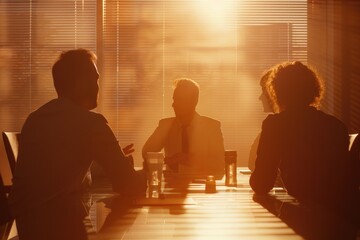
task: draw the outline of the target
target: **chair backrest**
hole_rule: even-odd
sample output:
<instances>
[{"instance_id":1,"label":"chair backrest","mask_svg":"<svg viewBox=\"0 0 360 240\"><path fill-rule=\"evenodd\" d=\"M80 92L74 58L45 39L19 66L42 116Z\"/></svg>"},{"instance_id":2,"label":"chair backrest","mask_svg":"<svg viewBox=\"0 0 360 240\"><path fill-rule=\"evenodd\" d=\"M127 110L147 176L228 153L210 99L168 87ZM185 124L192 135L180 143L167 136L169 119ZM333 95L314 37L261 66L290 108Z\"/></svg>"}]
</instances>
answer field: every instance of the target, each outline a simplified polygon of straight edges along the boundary
<instances>
[{"instance_id":1,"label":"chair backrest","mask_svg":"<svg viewBox=\"0 0 360 240\"><path fill-rule=\"evenodd\" d=\"M20 137L20 132L4 132L2 133L4 144L4 145L8 159L12 175L14 176L15 171L15 167L18 154L19 141Z\"/></svg>"},{"instance_id":2,"label":"chair backrest","mask_svg":"<svg viewBox=\"0 0 360 240\"><path fill-rule=\"evenodd\" d=\"M353 144L355 139L358 135L357 133L355 134L349 134L349 139L350 143L349 146L349 150L350 150Z\"/></svg>"},{"instance_id":3,"label":"chair backrest","mask_svg":"<svg viewBox=\"0 0 360 240\"><path fill-rule=\"evenodd\" d=\"M351 143L350 149L349 154L350 152L350 159L354 169L355 173L356 182L359 188L360 186L360 134L354 134L355 136Z\"/></svg>"}]
</instances>

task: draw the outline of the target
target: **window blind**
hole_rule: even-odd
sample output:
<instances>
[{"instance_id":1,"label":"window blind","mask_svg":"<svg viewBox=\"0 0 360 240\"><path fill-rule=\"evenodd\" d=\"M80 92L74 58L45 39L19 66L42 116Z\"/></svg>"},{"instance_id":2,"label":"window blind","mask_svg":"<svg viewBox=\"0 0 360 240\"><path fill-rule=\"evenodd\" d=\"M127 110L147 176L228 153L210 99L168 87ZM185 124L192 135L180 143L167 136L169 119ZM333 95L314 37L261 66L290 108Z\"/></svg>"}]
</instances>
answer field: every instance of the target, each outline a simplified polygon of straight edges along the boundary
<instances>
[{"instance_id":1,"label":"window blind","mask_svg":"<svg viewBox=\"0 0 360 240\"><path fill-rule=\"evenodd\" d=\"M319 0L314 0L309 3L309 26L309 63L317 68L324 79L326 83L326 93L323 106L325 111L341 119L347 126L351 133L358 133L360 128L360 80L360 48L358 43L360 38L359 27L359 16L360 4L356 1L337 1L333 0L324 2Z\"/></svg>"},{"instance_id":2,"label":"window blind","mask_svg":"<svg viewBox=\"0 0 360 240\"><path fill-rule=\"evenodd\" d=\"M122 0L65 0L55 1L37 0L19 1L3 0L0 4L0 32L1 54L6 57L1 60L1 96L1 103L0 129L5 130L19 130L27 115L36 108L55 96L51 79L51 66L59 51L79 47L88 48L98 53L101 77L100 102L98 110L105 115L122 145L134 142L136 150L135 154L136 166L141 164L141 147L155 128L160 118L173 116L172 103L172 83L175 78L190 77L200 84L200 97L197 109L199 113L221 121L225 144L225 148L237 150L239 165L246 165L250 147L252 142L260 131L262 121L266 116L258 99L260 93L259 80L263 71L274 64L288 60L296 60L307 61L307 1L266 0L262 1L250 0L235 1L197 0L126 1Z\"/></svg>"},{"instance_id":3,"label":"window blind","mask_svg":"<svg viewBox=\"0 0 360 240\"><path fill-rule=\"evenodd\" d=\"M96 52L96 1L88 1L60 0L56 1L36 0L0 0L0 110L0 131L20 131L27 115L48 101L56 97L51 74L51 67L61 51L81 47L88 48ZM0 157L5 160L6 156L2 147Z\"/></svg>"},{"instance_id":4,"label":"window blind","mask_svg":"<svg viewBox=\"0 0 360 240\"><path fill-rule=\"evenodd\" d=\"M102 81L102 111L106 116L122 144L133 142L137 151L137 161L141 161L140 153L143 144L155 128L161 118L174 116L172 108L172 81L180 77L190 77L200 84L200 97L197 109L199 113L221 121L226 149L234 149L238 151L238 160L240 165L246 165L251 144L261 129L261 122L266 116L258 99L260 93L259 80L263 71L267 68L282 61L295 60L307 61L307 1L255 1L251 0L235 1L207 1L203 0L187 1L128 1L104 0L103 21L104 33L102 41L104 51Z\"/></svg>"}]
</instances>

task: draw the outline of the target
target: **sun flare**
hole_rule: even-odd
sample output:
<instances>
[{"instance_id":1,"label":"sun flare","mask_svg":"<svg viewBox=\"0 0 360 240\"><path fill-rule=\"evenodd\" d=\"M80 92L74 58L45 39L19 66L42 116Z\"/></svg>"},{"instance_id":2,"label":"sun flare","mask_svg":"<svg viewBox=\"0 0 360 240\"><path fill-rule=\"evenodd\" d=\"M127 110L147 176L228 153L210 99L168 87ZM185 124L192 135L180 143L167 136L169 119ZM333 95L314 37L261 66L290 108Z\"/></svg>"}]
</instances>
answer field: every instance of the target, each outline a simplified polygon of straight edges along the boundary
<instances>
[{"instance_id":1,"label":"sun flare","mask_svg":"<svg viewBox=\"0 0 360 240\"><path fill-rule=\"evenodd\" d=\"M231 0L198 0L194 2L195 6L201 17L208 25L209 27L218 28L222 28L232 23L231 19L235 14L237 1Z\"/></svg>"}]
</instances>

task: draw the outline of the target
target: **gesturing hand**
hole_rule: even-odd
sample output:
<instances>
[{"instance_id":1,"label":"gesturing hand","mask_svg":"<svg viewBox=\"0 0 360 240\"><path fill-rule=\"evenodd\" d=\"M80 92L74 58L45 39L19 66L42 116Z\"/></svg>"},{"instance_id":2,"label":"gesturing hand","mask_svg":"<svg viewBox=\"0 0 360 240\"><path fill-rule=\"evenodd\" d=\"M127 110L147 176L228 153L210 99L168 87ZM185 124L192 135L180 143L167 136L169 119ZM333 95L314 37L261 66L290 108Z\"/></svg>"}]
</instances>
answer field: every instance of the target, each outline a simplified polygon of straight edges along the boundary
<instances>
[{"instance_id":1,"label":"gesturing hand","mask_svg":"<svg viewBox=\"0 0 360 240\"><path fill-rule=\"evenodd\" d=\"M134 167L134 160L132 155L130 154L133 153L135 151L133 147L134 145L135 144L130 144L128 145L123 148L122 149L123 152L126 157L131 165Z\"/></svg>"},{"instance_id":2,"label":"gesturing hand","mask_svg":"<svg viewBox=\"0 0 360 240\"><path fill-rule=\"evenodd\" d=\"M128 145L123 148L122 149L123 152L125 156L127 156L134 152L135 151L133 147L134 145L135 144L130 144Z\"/></svg>"}]
</instances>

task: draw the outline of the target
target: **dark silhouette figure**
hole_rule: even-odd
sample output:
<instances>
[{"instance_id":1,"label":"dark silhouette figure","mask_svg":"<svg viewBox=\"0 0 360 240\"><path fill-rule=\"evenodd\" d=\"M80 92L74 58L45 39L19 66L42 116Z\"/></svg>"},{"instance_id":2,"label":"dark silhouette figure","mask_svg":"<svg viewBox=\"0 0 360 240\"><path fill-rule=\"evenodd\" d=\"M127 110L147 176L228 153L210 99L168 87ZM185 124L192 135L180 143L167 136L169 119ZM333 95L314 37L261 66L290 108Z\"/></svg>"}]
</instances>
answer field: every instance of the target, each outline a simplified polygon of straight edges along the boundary
<instances>
[{"instance_id":1,"label":"dark silhouette figure","mask_svg":"<svg viewBox=\"0 0 360 240\"><path fill-rule=\"evenodd\" d=\"M142 151L144 159L147 152L156 152L164 149L165 155L165 163L167 167L167 172L169 172L191 178L206 178L207 175L214 175L218 178L222 178L224 173L224 146L220 123L219 121L200 115L196 112L196 106L198 102L199 92L199 87L197 83L190 79L183 78L174 81L173 105L172 105L176 116L171 118L167 118L160 120L158 126L146 142Z\"/></svg>"},{"instance_id":2,"label":"dark silhouette figure","mask_svg":"<svg viewBox=\"0 0 360 240\"><path fill-rule=\"evenodd\" d=\"M126 196L143 195L146 189L146 176L141 172L136 172L133 167L131 158L124 154L106 120L102 115L89 111L97 107L99 74L95 62L97 57L85 48L63 52L53 66L52 71L54 83L58 98L52 100L30 114L22 128L19 146L19 152L13 182L13 188L9 198L11 210L17 221L20 239L82 239L86 238L83 231L79 236L68 234L65 238L57 232L64 230L56 227L56 219L69 219L72 214L71 210L72 206L76 207L71 200L70 208L66 209L65 200L82 191L86 182L88 171L93 161L97 162L111 180L114 191ZM69 221L69 227L80 223L78 221L72 225ZM64 198L64 205L58 204ZM80 212L77 216L81 216Z\"/></svg>"},{"instance_id":3,"label":"dark silhouette figure","mask_svg":"<svg viewBox=\"0 0 360 240\"><path fill-rule=\"evenodd\" d=\"M300 204L296 201L293 201L283 196L278 197L270 195L260 195L254 194L253 199L256 202L260 204L270 212L275 215L305 239L312 240L326 239L328 240L332 239L336 240L340 239L345 240L356 240L357 228L353 223L347 219L337 215L327 209L320 206L313 208Z\"/></svg>"},{"instance_id":4,"label":"dark silhouette figure","mask_svg":"<svg viewBox=\"0 0 360 240\"><path fill-rule=\"evenodd\" d=\"M355 190L351 186L349 176L349 165L348 153L349 139L346 126L338 119L317 109L323 94L323 83L313 70L300 62L287 62L276 66L268 90L280 113L270 115L263 121L261 135L258 148L255 169L250 178L250 185L257 194L267 194L273 187L279 169L282 179L288 192L302 203L307 205L320 206L331 209L343 215L353 198L351 197Z\"/></svg>"},{"instance_id":5,"label":"dark silhouette figure","mask_svg":"<svg viewBox=\"0 0 360 240\"><path fill-rule=\"evenodd\" d=\"M273 67L265 71L260 80L261 92L259 99L260 100L262 104L263 110L265 113L274 113L278 111L278 110L274 102L274 99L271 98L271 95L268 87L271 81L272 77L273 69L276 67ZM259 144L260 136L260 132L257 137L255 139L250 149L250 152L248 162L248 168L252 171L254 171L255 167L255 163L257 155L257 149ZM275 182L275 186L278 187L284 187L283 184L281 177L279 171Z\"/></svg>"},{"instance_id":6,"label":"dark silhouette figure","mask_svg":"<svg viewBox=\"0 0 360 240\"><path fill-rule=\"evenodd\" d=\"M259 96L259 100L260 100L262 104L263 110L265 113L274 113L275 111L273 102L268 91L268 90L267 86L271 78L272 68L270 68L263 74L260 80L261 91L261 95ZM251 147L249 155L248 164L248 168L252 171L253 171L255 167L255 163L258 145L259 144L260 134L259 134L254 141Z\"/></svg>"}]
</instances>

